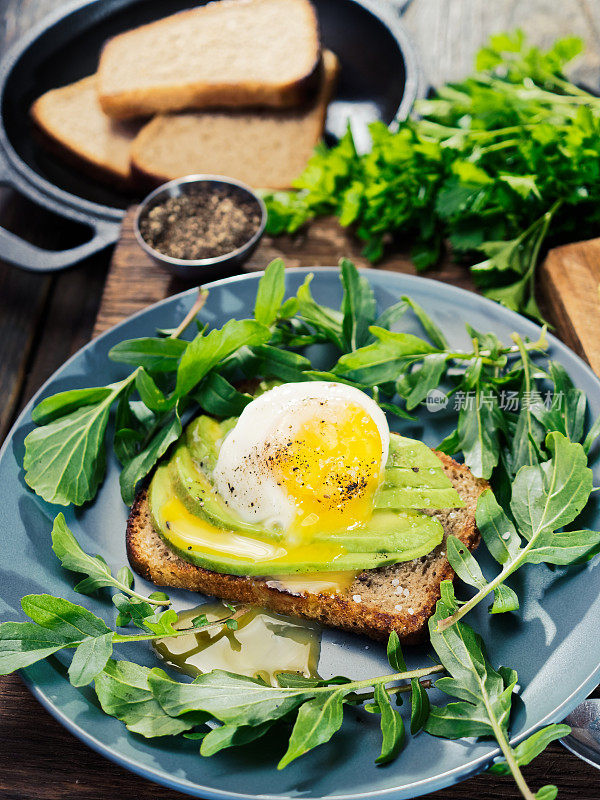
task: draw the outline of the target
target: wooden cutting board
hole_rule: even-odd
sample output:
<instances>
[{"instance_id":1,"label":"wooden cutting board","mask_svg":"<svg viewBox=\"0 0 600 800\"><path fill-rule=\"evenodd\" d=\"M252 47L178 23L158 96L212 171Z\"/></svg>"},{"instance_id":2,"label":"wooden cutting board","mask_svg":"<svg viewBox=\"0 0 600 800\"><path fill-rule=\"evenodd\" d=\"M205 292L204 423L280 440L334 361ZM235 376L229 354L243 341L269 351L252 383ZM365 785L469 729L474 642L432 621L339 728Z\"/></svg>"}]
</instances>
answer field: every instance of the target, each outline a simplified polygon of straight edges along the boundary
<instances>
[{"instance_id":1,"label":"wooden cutting board","mask_svg":"<svg viewBox=\"0 0 600 800\"><path fill-rule=\"evenodd\" d=\"M540 272L540 302L547 317L555 326L555 333L589 363L600 376L600 238L557 248L550 252ZM96 335L148 305L194 285L173 277L153 262L139 247L132 232L135 209L130 209L124 220L121 237L114 251L94 330ZM334 218L314 222L304 231L295 235L275 238L265 237L244 268L249 271L262 270L273 258L282 257L287 266L335 266L342 255L353 259L358 266L371 266L361 254L361 245L338 225ZM447 258L435 269L427 272L425 276L476 291L467 268L453 263ZM415 270L407 253L394 253L377 266L381 269L414 274Z\"/></svg>"}]
</instances>

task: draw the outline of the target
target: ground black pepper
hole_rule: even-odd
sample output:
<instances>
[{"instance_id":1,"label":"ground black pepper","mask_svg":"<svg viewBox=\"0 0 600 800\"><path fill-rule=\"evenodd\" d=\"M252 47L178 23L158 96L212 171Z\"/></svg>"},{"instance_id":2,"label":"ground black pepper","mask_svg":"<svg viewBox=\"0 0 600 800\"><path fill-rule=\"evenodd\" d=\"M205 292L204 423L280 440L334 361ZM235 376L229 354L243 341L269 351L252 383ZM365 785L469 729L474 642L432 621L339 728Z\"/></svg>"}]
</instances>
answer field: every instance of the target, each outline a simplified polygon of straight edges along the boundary
<instances>
[{"instance_id":1,"label":"ground black pepper","mask_svg":"<svg viewBox=\"0 0 600 800\"><path fill-rule=\"evenodd\" d=\"M179 196L169 198L151 208L140 221L140 231L143 238L152 248L169 257L187 260L195 260L220 256L236 250L247 242L259 228L261 220L260 208L254 199L232 188L207 186L195 188Z\"/></svg>"}]
</instances>

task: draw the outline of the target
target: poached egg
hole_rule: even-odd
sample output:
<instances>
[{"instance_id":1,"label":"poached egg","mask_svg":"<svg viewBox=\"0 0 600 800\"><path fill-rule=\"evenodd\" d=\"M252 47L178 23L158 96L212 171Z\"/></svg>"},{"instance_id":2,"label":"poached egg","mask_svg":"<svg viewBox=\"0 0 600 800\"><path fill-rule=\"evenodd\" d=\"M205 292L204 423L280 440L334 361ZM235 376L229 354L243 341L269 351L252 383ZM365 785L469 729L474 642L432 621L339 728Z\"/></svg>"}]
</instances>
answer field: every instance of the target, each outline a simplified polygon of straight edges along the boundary
<instances>
[{"instance_id":1,"label":"poached egg","mask_svg":"<svg viewBox=\"0 0 600 800\"><path fill-rule=\"evenodd\" d=\"M324 532L350 528L367 520L372 514L374 493L380 485L389 450L390 434L385 415L373 399L360 390L344 384L320 381L284 384L265 392L246 406L235 425L223 442L213 474L215 486L228 505L246 521L284 529L289 540L308 541L314 531Z\"/></svg>"}]
</instances>

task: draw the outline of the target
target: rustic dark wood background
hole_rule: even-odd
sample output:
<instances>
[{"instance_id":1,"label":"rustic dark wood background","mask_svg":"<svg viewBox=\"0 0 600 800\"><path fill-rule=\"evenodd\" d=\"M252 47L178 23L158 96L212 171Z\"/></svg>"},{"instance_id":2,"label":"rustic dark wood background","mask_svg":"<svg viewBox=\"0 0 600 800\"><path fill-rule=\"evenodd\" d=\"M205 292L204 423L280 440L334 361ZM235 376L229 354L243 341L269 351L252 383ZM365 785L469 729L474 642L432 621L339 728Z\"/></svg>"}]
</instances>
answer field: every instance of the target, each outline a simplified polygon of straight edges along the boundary
<instances>
[{"instance_id":1,"label":"rustic dark wood background","mask_svg":"<svg viewBox=\"0 0 600 800\"><path fill-rule=\"evenodd\" d=\"M22 406L59 365L91 337L106 279L110 254L105 252L76 269L51 277L29 274L0 263L0 443ZM181 795L136 777L103 759L66 732L31 697L17 676L0 679L0 800L52 800L75 796L80 800L111 800L121 795L142 800L177 800ZM574 68L574 77L596 89L600 88L600 0L411 0L404 17L417 46L427 79L433 85L468 73L476 50L492 32L522 27L535 43L548 44L558 35L575 34L587 40L588 52ZM599 773L555 744L525 772L534 788L550 782L558 785L560 799L598 800L600 793ZM0 224L38 243L63 248L71 243L75 233L4 189L0 189ZM65 4L60 0L0 0L0 53L48 12ZM509 779L480 776L456 787L430 795L441 800L454 800L468 795L481 800L518 798L518 792ZM464 284L464 276L454 271L451 279Z\"/></svg>"}]
</instances>

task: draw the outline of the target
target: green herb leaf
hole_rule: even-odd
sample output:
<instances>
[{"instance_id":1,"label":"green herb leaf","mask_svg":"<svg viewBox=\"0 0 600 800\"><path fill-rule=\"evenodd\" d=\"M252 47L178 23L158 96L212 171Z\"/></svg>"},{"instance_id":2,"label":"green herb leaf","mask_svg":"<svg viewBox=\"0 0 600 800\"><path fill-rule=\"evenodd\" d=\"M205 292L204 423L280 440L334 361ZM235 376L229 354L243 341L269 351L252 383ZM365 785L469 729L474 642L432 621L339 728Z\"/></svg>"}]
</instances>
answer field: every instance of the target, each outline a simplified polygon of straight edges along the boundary
<instances>
[{"instance_id":1,"label":"green herb leaf","mask_svg":"<svg viewBox=\"0 0 600 800\"><path fill-rule=\"evenodd\" d=\"M251 726L222 725L211 730L202 736L202 742L200 750L201 755L206 756L211 756L222 750L230 747L244 745L253 741L263 736L273 725L272 721L267 721L259 725Z\"/></svg>"},{"instance_id":2,"label":"green herb leaf","mask_svg":"<svg viewBox=\"0 0 600 800\"><path fill-rule=\"evenodd\" d=\"M187 349L188 343L176 338L143 337L138 339L126 340L120 342L109 351L109 358L114 361L144 368L150 372L176 372L181 358Z\"/></svg>"},{"instance_id":3,"label":"green herb leaf","mask_svg":"<svg viewBox=\"0 0 600 800\"><path fill-rule=\"evenodd\" d=\"M105 452L104 441L110 407L125 385L117 383L99 402L83 406L31 431L25 439L25 454L23 464L26 471L25 478L28 485L46 501L65 506L70 504L81 505L94 497L105 473Z\"/></svg>"},{"instance_id":4,"label":"green herb leaf","mask_svg":"<svg viewBox=\"0 0 600 800\"><path fill-rule=\"evenodd\" d=\"M375 695L375 700L380 710L381 715L382 747L380 755L376 759L376 763L381 765L389 762L396 758L404 743L405 737L405 730L403 721L399 712L392 707L389 694L384 685L378 684L374 687Z\"/></svg>"},{"instance_id":5,"label":"green herb leaf","mask_svg":"<svg viewBox=\"0 0 600 800\"><path fill-rule=\"evenodd\" d=\"M330 740L334 733L341 727L343 719L343 708L344 698L347 691L342 688L332 693L316 697L303 703L300 708L289 742L288 749L278 764L278 769L283 769L294 760L315 747Z\"/></svg>"},{"instance_id":6,"label":"green herb leaf","mask_svg":"<svg viewBox=\"0 0 600 800\"><path fill-rule=\"evenodd\" d=\"M130 731L148 738L178 734L190 730L205 719L204 715L189 715L184 718L174 718L166 714L153 696L148 683L149 669L131 662L109 660L104 669L95 679L95 690L104 712L122 721Z\"/></svg>"},{"instance_id":7,"label":"green herb leaf","mask_svg":"<svg viewBox=\"0 0 600 800\"><path fill-rule=\"evenodd\" d=\"M255 303L254 316L257 322L268 327L274 324L278 317L285 293L285 266L282 258L277 258L269 264L259 282Z\"/></svg>"},{"instance_id":8,"label":"green herb leaf","mask_svg":"<svg viewBox=\"0 0 600 800\"><path fill-rule=\"evenodd\" d=\"M220 329L214 329L205 335L201 332L190 342L181 358L177 371L176 390L177 397L181 397L191 391L208 372L220 362L243 346L252 346L265 343L270 338L270 331L266 326L253 320L230 320Z\"/></svg>"},{"instance_id":9,"label":"green herb leaf","mask_svg":"<svg viewBox=\"0 0 600 800\"><path fill-rule=\"evenodd\" d=\"M39 403L32 411L32 419L38 425L45 425L82 407L89 405L96 405L109 396L112 391L110 387L94 387L61 392L46 398Z\"/></svg>"},{"instance_id":10,"label":"green herb leaf","mask_svg":"<svg viewBox=\"0 0 600 800\"><path fill-rule=\"evenodd\" d=\"M359 273L353 262L343 257L340 261L340 277L344 290L342 305L343 320L342 327L344 339L344 350L353 351L365 345L371 338L369 330L375 321L376 311L376 304L373 291L367 279Z\"/></svg>"},{"instance_id":11,"label":"green herb leaf","mask_svg":"<svg viewBox=\"0 0 600 800\"><path fill-rule=\"evenodd\" d=\"M571 732L571 728L567 725L563 724L551 724L533 734L514 748L513 753L516 760L519 766L527 766L535 758L539 755L554 741L558 739L563 738ZM510 768L504 759L493 763L490 767L488 771L494 774L503 775L510 774Z\"/></svg>"},{"instance_id":12,"label":"green herb leaf","mask_svg":"<svg viewBox=\"0 0 600 800\"><path fill-rule=\"evenodd\" d=\"M86 638L76 649L68 671L69 679L72 685L78 687L87 685L103 670L112 654L113 646L112 637L114 632L110 631L102 635Z\"/></svg>"}]
</instances>

